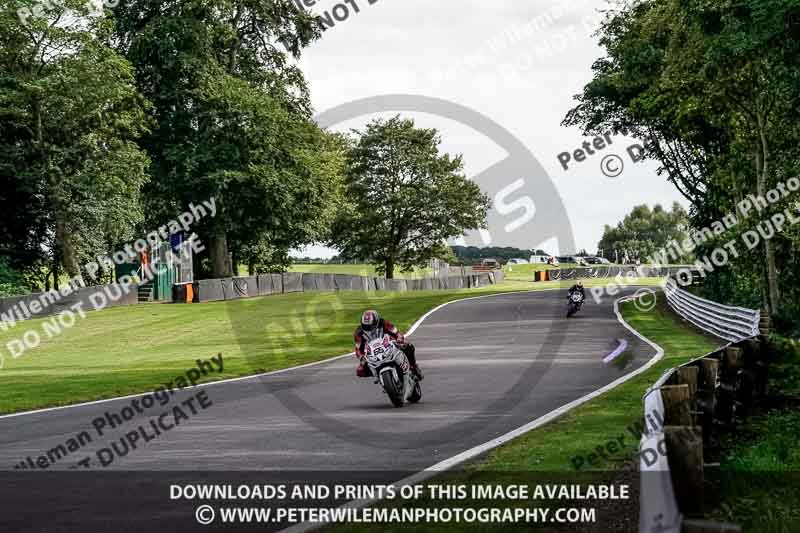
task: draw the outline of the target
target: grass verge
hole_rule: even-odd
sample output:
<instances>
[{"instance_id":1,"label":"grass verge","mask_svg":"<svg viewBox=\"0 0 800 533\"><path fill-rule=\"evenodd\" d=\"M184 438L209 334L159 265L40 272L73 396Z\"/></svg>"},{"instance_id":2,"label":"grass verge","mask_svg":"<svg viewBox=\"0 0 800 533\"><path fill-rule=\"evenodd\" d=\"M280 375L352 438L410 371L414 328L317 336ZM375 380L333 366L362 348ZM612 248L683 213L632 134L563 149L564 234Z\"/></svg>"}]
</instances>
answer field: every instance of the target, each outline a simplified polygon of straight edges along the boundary
<instances>
[{"instance_id":1,"label":"grass verge","mask_svg":"<svg viewBox=\"0 0 800 533\"><path fill-rule=\"evenodd\" d=\"M209 376L208 380L245 376L320 360L351 350L352 333L362 310L374 307L405 329L426 312L447 301L472 296L515 291L562 288L571 284L558 282L538 283L508 281L495 286L468 290L395 293L377 292L302 293L193 305L161 304L136 305L92 312L59 335L49 338L43 331L43 324L52 318L25 321L6 332L0 332L0 356L4 356L4 364L0 366L0 414L146 392L173 379L195 365L196 360L223 354L225 372ZM37 331L43 339L40 345L13 360L5 344L31 330Z\"/></svg>"}]
</instances>

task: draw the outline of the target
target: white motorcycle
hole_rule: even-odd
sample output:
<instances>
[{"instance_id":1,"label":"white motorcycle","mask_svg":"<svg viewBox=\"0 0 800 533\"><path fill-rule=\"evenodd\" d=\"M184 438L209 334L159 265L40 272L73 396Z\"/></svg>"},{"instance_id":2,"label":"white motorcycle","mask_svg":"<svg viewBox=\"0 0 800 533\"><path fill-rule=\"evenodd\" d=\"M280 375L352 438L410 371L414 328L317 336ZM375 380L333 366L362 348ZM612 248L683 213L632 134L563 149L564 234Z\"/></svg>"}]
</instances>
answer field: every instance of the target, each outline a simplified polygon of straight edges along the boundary
<instances>
[{"instance_id":1,"label":"white motorcycle","mask_svg":"<svg viewBox=\"0 0 800 533\"><path fill-rule=\"evenodd\" d=\"M584 302L584 296L580 292L576 291L569 295L568 302L567 318L570 318L576 314L581 308Z\"/></svg>"},{"instance_id":2,"label":"white motorcycle","mask_svg":"<svg viewBox=\"0 0 800 533\"><path fill-rule=\"evenodd\" d=\"M397 346L394 340L387 335L383 337L369 341L366 350L366 356L367 364L387 395L394 406L400 408L406 403L418 403L422 397L422 393L420 385L410 370L410 365L406 356Z\"/></svg>"}]
</instances>

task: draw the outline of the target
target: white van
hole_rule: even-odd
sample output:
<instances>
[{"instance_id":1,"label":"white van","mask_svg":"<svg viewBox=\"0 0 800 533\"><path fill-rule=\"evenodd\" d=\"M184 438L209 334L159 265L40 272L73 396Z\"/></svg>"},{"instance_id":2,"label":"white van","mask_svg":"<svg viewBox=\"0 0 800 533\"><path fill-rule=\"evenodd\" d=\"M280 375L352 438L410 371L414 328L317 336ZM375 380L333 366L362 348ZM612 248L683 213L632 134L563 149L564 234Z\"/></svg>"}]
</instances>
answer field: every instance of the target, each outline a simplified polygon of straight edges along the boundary
<instances>
[{"instance_id":1,"label":"white van","mask_svg":"<svg viewBox=\"0 0 800 533\"><path fill-rule=\"evenodd\" d=\"M531 264L547 264L551 262L552 260L551 256L543 255L532 255L529 260L530 265Z\"/></svg>"}]
</instances>

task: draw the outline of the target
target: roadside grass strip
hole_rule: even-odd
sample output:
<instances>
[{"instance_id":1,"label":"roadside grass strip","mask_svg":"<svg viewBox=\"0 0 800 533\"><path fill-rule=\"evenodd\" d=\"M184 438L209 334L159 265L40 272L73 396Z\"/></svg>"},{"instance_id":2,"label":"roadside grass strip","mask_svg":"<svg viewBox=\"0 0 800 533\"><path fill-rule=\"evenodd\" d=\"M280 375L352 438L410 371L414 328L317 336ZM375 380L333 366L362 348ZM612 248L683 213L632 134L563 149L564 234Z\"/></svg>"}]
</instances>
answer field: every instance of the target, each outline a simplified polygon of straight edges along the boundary
<instances>
[{"instance_id":1,"label":"roadside grass strip","mask_svg":"<svg viewBox=\"0 0 800 533\"><path fill-rule=\"evenodd\" d=\"M352 351L352 333L364 308L377 308L404 330L431 309L450 301L483 295L570 287L569 282L550 282L543 284L507 281L495 286L452 291L299 293L202 304L153 304L128 306L87 313L87 317L53 338L44 338L39 346L15 360L6 353L5 364L0 371L0 414L73 404L147 392L201 359L222 353L226 362L224 372L203 378L200 383L254 375L325 360ZM44 318L21 322L7 332L0 332L0 348L29 329L41 328Z\"/></svg>"}]
</instances>

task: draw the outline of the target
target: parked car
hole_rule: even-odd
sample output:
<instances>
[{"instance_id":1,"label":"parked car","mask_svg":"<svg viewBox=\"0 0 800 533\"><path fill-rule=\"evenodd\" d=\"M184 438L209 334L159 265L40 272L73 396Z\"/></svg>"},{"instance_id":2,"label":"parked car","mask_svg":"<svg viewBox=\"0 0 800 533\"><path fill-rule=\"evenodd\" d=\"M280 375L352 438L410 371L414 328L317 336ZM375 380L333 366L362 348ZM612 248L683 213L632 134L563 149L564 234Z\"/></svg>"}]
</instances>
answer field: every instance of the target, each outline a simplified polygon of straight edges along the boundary
<instances>
[{"instance_id":1,"label":"parked car","mask_svg":"<svg viewBox=\"0 0 800 533\"><path fill-rule=\"evenodd\" d=\"M586 263L586 264L593 265L604 264L604 259L599 257L585 257L584 259Z\"/></svg>"},{"instance_id":2,"label":"parked car","mask_svg":"<svg viewBox=\"0 0 800 533\"><path fill-rule=\"evenodd\" d=\"M530 263L526 260L521 258L511 258L507 263L507 264L512 265L519 265L528 264Z\"/></svg>"}]
</instances>

